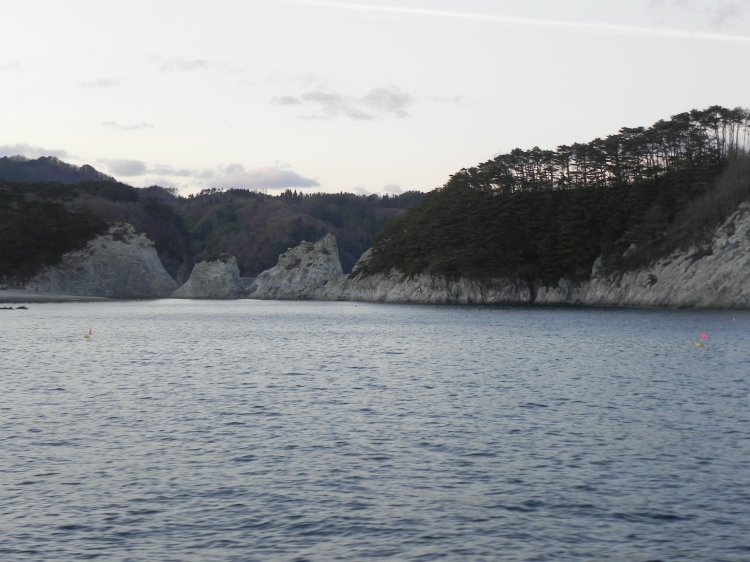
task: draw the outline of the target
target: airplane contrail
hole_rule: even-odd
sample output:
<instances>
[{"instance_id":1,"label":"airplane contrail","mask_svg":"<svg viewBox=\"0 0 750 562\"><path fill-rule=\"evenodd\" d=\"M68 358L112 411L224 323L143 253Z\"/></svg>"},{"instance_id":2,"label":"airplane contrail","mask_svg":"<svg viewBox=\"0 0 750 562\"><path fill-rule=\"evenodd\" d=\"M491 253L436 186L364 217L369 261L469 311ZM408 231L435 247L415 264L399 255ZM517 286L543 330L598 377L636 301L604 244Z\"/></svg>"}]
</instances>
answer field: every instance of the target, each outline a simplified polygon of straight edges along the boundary
<instances>
[{"instance_id":1,"label":"airplane contrail","mask_svg":"<svg viewBox=\"0 0 750 562\"><path fill-rule=\"evenodd\" d=\"M517 25L569 29L605 33L681 39L694 39L736 42L750 42L750 36L710 33L676 29L644 27L616 24L551 20L527 18L499 15L416 8L399 6L390 6L366 4L352 4L338 1L320 0L282 0L292 3L320 7L363 12L429 16L433 17L493 22Z\"/></svg>"}]
</instances>

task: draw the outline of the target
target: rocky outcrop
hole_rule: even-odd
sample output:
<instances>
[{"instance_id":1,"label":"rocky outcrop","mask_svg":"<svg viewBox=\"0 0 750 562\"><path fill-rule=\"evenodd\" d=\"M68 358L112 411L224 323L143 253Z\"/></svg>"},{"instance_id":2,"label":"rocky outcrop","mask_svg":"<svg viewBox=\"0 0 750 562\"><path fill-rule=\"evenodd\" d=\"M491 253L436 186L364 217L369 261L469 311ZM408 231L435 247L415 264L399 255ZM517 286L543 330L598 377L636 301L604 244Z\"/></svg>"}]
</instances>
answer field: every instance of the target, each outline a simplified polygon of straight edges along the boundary
<instances>
[{"instance_id":1,"label":"rocky outcrop","mask_svg":"<svg viewBox=\"0 0 750 562\"><path fill-rule=\"evenodd\" d=\"M710 242L673 253L646 268L614 275L607 277L595 262L590 281L576 285L561 279L555 287L541 288L535 300L538 304L570 304L645 307L750 309L750 205L743 203L715 232Z\"/></svg>"},{"instance_id":2,"label":"rocky outcrop","mask_svg":"<svg viewBox=\"0 0 750 562\"><path fill-rule=\"evenodd\" d=\"M743 203L715 232L709 243L674 252L670 255L643 269L606 276L599 260L593 265L591 280L580 283L562 279L553 287L535 287L521 281L498 279L480 281L464 278L451 280L441 276L422 274L408 278L396 271L364 277L356 274L356 267L352 275L343 277L320 292L317 297L324 300L346 300L403 303L508 304L578 305L644 307L750 309L750 205ZM358 265L370 255L365 253Z\"/></svg>"},{"instance_id":3,"label":"rocky outcrop","mask_svg":"<svg viewBox=\"0 0 750 562\"><path fill-rule=\"evenodd\" d=\"M223 253L217 260L199 263L195 265L187 282L172 294L172 298L191 299L237 299L246 297L247 293L241 280L239 271L235 257Z\"/></svg>"},{"instance_id":4,"label":"rocky outcrop","mask_svg":"<svg viewBox=\"0 0 750 562\"><path fill-rule=\"evenodd\" d=\"M488 304L529 303L532 298L532 291L525 283L503 279L494 279L483 281L461 277L454 279L423 273L410 278L395 270L385 274L375 274L364 277L359 275L359 271L369 258L371 250L367 250L356 264L351 275L341 277L318 292L316 298L323 300L344 300L397 303L450 304Z\"/></svg>"},{"instance_id":5,"label":"rocky outcrop","mask_svg":"<svg viewBox=\"0 0 750 562\"><path fill-rule=\"evenodd\" d=\"M674 252L648 267L607 277L599 259L593 266L590 280L576 284L562 278L554 287L534 286L524 281L504 279L479 280L461 277L454 279L425 273L409 277L397 271L363 276L360 270L370 256L370 250L364 254L350 275L341 275L338 260L332 261L335 248L335 239L330 235L316 245L305 243L281 256L277 266L258 277L251 288L251 298L339 300L399 303L452 304L522 304L692 308L707 308L750 309L750 205L743 203L715 232L709 243Z\"/></svg>"},{"instance_id":6,"label":"rocky outcrop","mask_svg":"<svg viewBox=\"0 0 750 562\"><path fill-rule=\"evenodd\" d=\"M91 240L84 249L65 254L58 265L46 268L25 284L27 288L41 293L118 298L149 298L168 297L177 288L177 284L165 270L155 250L154 243L143 234L136 232L131 224L119 223L110 227L106 233Z\"/></svg>"},{"instance_id":7,"label":"rocky outcrop","mask_svg":"<svg viewBox=\"0 0 750 562\"><path fill-rule=\"evenodd\" d=\"M335 238L331 233L316 243L305 242L281 255L276 266L260 274L248 288L249 299L259 299L305 300L317 298L325 289L327 285L338 280L343 274Z\"/></svg>"}]
</instances>

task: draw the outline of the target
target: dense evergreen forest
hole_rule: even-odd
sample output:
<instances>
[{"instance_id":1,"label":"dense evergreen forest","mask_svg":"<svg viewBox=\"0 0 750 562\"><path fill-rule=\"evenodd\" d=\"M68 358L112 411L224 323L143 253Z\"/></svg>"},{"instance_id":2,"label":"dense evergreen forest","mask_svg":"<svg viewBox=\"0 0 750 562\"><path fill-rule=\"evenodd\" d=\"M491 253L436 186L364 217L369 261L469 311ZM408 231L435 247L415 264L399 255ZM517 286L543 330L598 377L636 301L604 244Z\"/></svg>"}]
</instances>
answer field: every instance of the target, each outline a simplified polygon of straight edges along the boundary
<instances>
[{"instance_id":1,"label":"dense evergreen forest","mask_svg":"<svg viewBox=\"0 0 750 562\"><path fill-rule=\"evenodd\" d=\"M64 253L83 247L91 238L106 230L107 224L103 219L88 211L70 212L61 204L42 200L28 200L20 195L0 190L0 275L6 273L24 277L31 276L41 265L52 265L57 264Z\"/></svg>"},{"instance_id":2,"label":"dense evergreen forest","mask_svg":"<svg viewBox=\"0 0 750 562\"><path fill-rule=\"evenodd\" d=\"M694 241L750 195L750 112L742 108L728 109L716 106L677 115L646 128L621 128L620 133L586 143L560 147L556 150L516 149L470 169L461 169L441 188L429 193L420 206L388 223L375 239L373 257L364 271L365 275L395 268L410 276L425 271L452 276L465 275L475 277L504 276L552 283L562 277L581 280L589 276L593 262L601 255L604 267L611 272L636 267L666 254L678 246Z\"/></svg>"},{"instance_id":3,"label":"dense evergreen forest","mask_svg":"<svg viewBox=\"0 0 750 562\"><path fill-rule=\"evenodd\" d=\"M167 270L180 281L187 279L195 261L212 258L226 252L236 256L242 275L253 276L274 265L280 253L304 240L316 240L331 231L338 238L343 268L350 269L362 253L371 246L373 237L387 221L419 203L425 194L413 192L391 197L359 196L348 194L305 194L288 191L275 196L238 189L222 190L210 189L188 197L178 197L176 191L155 186L141 189L117 182L93 169L79 168L51 159L32 161L21 159L1 159L6 166L0 172L13 177L17 176L11 165L21 163L23 170L34 169L41 175L54 177L55 169L62 170L62 180L36 182L0 180L0 275L30 277L42 264L55 264L65 252L84 246L88 240L106 228L106 223L129 222L155 242L161 260ZM81 178L81 174L99 177L96 181L69 182ZM43 165L29 166L29 162L39 162Z\"/></svg>"}]
</instances>

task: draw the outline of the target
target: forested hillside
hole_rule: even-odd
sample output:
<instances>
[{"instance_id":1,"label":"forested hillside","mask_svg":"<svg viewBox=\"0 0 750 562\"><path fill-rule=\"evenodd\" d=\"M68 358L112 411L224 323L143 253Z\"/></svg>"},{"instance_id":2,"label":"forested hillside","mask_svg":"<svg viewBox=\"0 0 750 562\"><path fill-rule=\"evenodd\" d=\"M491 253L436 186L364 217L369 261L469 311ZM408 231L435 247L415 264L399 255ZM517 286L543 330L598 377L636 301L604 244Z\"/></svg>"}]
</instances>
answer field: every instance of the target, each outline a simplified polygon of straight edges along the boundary
<instances>
[{"instance_id":1,"label":"forested hillside","mask_svg":"<svg viewBox=\"0 0 750 562\"><path fill-rule=\"evenodd\" d=\"M420 192L411 192L395 196L359 196L351 194L305 194L288 190L276 197L238 189L231 189L226 191L206 190L195 196L177 200L177 208L188 230L196 260L208 259L224 252L236 256L241 271L247 275L255 275L275 265L279 254L305 240L316 241L329 232L336 236L343 270L348 272L364 251L371 247L375 234L391 219L404 213L406 209L416 206L425 196Z\"/></svg>"},{"instance_id":2,"label":"forested hillside","mask_svg":"<svg viewBox=\"0 0 750 562\"><path fill-rule=\"evenodd\" d=\"M66 184L58 182L12 182L0 181L0 194L15 201L19 207L57 209L58 216L93 217L103 225L109 222L128 222L154 240L161 260L172 275L181 275L184 269L192 266L188 235L180 217L176 215L170 206L160 201L159 198L174 198L171 193L160 188L139 189L114 181L95 181ZM40 240L47 240L50 248L57 247L58 230L54 225L28 218L14 222L7 217L0 216L0 239L17 239L23 231L34 235ZM50 264L50 258L43 255L39 246L28 246L28 264ZM26 266L22 272L5 265L0 271L0 275L21 275L27 277L33 272ZM0 244L0 264L5 258L8 250L6 246ZM71 248L62 244L55 253L60 255ZM81 246L96 234L92 231L91 235L76 245Z\"/></svg>"},{"instance_id":3,"label":"forested hillside","mask_svg":"<svg viewBox=\"0 0 750 562\"><path fill-rule=\"evenodd\" d=\"M46 264L51 265L57 264L64 253L83 247L87 241L106 229L106 221L88 211L70 212L61 204L43 200L29 200L20 195L0 190L0 276L4 274L13 274L23 277L31 276L41 266Z\"/></svg>"},{"instance_id":4,"label":"forested hillside","mask_svg":"<svg viewBox=\"0 0 750 562\"><path fill-rule=\"evenodd\" d=\"M424 194L414 192L392 197L360 196L349 194L304 194L288 191L276 196L236 189L224 191L209 189L188 198L178 197L175 191L154 186L141 189L108 179L75 183L59 181L40 182L0 181L0 193L3 212L0 212L0 275L29 276L43 264L54 264L65 252L82 246L109 222L129 222L154 241L159 255L167 271L180 281L186 280L196 260L209 259L225 252L236 256L242 275L253 276L275 265L279 254L303 240L316 240L331 231L338 237L343 267L348 270L371 244L374 236L388 220L420 202Z\"/></svg>"},{"instance_id":5,"label":"forested hillside","mask_svg":"<svg viewBox=\"0 0 750 562\"><path fill-rule=\"evenodd\" d=\"M31 182L55 182L67 184L89 181L115 181L113 178L88 165L78 167L64 162L55 157L42 157L33 160L20 156L0 157L0 180Z\"/></svg>"},{"instance_id":6,"label":"forested hillside","mask_svg":"<svg viewBox=\"0 0 750 562\"><path fill-rule=\"evenodd\" d=\"M677 246L694 239L725 216L750 194L750 167L746 150L750 144L750 112L740 108L731 110L716 106L680 114L647 128L622 128L618 134L552 150L515 150L472 168L460 170L441 188L429 193L422 204L404 216L389 223L376 238L373 255L365 274L396 268L410 275L425 271L453 276L464 275L475 277L504 276L553 282L562 277L581 280L589 276L593 262L601 255L608 271L623 270L653 260Z\"/></svg>"}]
</instances>

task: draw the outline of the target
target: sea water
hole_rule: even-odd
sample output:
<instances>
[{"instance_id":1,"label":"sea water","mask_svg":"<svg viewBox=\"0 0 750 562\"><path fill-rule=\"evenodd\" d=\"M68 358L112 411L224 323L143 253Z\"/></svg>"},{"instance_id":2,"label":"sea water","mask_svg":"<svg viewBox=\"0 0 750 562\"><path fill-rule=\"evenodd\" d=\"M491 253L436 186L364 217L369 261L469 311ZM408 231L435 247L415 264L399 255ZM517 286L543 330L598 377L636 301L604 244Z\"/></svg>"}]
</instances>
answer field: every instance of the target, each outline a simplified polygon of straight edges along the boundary
<instances>
[{"instance_id":1,"label":"sea water","mask_svg":"<svg viewBox=\"0 0 750 562\"><path fill-rule=\"evenodd\" d=\"M161 301L33 304L26 310L0 311L0 560L215 561L278 560L513 560L750 561L750 313L738 312L381 305L357 303Z\"/></svg>"}]
</instances>

